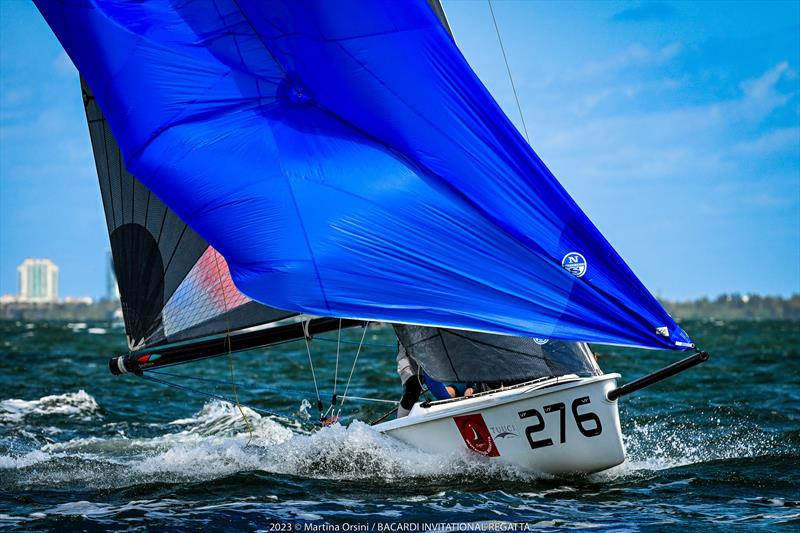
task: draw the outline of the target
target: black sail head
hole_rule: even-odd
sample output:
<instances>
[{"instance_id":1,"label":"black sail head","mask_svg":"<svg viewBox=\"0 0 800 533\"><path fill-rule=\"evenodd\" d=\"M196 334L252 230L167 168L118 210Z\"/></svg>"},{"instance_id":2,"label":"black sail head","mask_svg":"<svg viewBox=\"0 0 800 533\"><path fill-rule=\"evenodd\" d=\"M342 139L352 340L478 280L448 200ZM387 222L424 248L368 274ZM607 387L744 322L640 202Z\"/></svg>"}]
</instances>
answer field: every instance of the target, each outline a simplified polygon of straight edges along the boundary
<instances>
[{"instance_id":1,"label":"black sail head","mask_svg":"<svg viewBox=\"0 0 800 533\"><path fill-rule=\"evenodd\" d=\"M129 347L136 350L225 333L290 317L295 313L268 307L249 299L234 287L225 259L188 226L140 181L127 170L111 129L85 80L80 81L103 203Z\"/></svg>"}]
</instances>

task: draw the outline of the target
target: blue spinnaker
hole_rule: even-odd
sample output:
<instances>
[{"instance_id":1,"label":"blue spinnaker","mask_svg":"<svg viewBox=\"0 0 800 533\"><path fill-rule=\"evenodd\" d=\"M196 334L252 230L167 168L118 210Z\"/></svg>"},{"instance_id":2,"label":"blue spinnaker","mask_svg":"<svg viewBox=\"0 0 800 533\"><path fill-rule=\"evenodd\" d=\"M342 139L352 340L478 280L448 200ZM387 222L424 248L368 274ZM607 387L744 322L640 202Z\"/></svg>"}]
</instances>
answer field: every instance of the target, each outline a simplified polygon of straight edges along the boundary
<instances>
[{"instance_id":1,"label":"blue spinnaker","mask_svg":"<svg viewBox=\"0 0 800 533\"><path fill-rule=\"evenodd\" d=\"M425 1L361 0L152 0L141 3L113 0L36 0L37 6L90 86L122 150L127 168L226 258L236 286L248 296L273 307L314 314L464 328L508 334L676 349L689 348L691 342L583 213L510 122L466 62Z\"/></svg>"}]
</instances>

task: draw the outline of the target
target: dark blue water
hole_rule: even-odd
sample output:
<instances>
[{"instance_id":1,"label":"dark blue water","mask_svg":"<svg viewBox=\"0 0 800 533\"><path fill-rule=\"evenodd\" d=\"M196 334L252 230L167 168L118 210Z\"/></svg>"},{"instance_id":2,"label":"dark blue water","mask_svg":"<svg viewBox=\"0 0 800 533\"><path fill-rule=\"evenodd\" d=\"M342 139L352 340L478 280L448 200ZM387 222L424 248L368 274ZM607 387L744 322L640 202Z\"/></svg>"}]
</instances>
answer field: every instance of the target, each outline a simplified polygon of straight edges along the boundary
<instances>
[{"instance_id":1,"label":"dark blue water","mask_svg":"<svg viewBox=\"0 0 800 533\"><path fill-rule=\"evenodd\" d=\"M303 342L234 356L234 369L242 403L292 416L280 419L245 408L252 435L235 407L129 376L113 377L107 371L107 357L124 346L122 332L106 324L0 322L0 527L23 530L58 528L85 530L138 528L268 530L285 525L302 531L373 528L390 523L438 524L441 531L509 530L513 523L540 529L579 527L622 530L800 530L800 322L683 322L683 326L713 357L708 363L620 402L628 461L608 472L579 477L540 476L468 454L447 456L426 454L375 433L363 422L381 415L386 405L353 402L344 406L344 425L317 431L305 419L315 399ZM360 355L350 394L394 398L399 392L392 349L368 345ZM596 347L603 370L623 373L623 382L664 365L679 356L672 353ZM322 341L311 343L319 385L326 398L332 390L336 343ZM228 360L222 358L168 370L172 373L228 380ZM230 385L161 377L221 395L231 395ZM356 350L353 344L343 347L338 387L340 393ZM366 341L378 345L392 343L388 330L370 329ZM351 331L345 340L358 341L359 331Z\"/></svg>"}]
</instances>

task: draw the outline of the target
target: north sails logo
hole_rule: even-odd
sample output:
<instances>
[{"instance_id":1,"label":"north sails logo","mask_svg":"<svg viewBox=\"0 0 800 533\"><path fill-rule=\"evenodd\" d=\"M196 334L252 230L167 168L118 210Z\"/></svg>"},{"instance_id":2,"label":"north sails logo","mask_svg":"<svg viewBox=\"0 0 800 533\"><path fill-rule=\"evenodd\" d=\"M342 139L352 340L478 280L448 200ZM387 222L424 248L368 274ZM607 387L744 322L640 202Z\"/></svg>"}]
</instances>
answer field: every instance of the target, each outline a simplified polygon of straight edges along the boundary
<instances>
[{"instance_id":1,"label":"north sails logo","mask_svg":"<svg viewBox=\"0 0 800 533\"><path fill-rule=\"evenodd\" d=\"M572 274L577 277L581 277L586 273L587 267L587 262L583 255L577 252L570 252L564 256L561 263L563 268Z\"/></svg>"},{"instance_id":2,"label":"north sails logo","mask_svg":"<svg viewBox=\"0 0 800 533\"><path fill-rule=\"evenodd\" d=\"M539 345L544 345L548 343L549 341L550 340L546 338L534 337L532 338L535 343Z\"/></svg>"}]
</instances>

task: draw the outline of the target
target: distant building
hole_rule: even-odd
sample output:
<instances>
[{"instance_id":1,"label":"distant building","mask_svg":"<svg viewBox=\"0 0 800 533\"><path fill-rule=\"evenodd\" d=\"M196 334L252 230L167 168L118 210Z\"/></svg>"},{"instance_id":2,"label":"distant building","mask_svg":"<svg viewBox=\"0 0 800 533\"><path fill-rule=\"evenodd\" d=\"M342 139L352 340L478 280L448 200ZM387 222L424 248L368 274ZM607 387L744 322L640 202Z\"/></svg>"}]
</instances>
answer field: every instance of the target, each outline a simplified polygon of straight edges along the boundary
<instances>
[{"instance_id":1,"label":"distant building","mask_svg":"<svg viewBox=\"0 0 800 533\"><path fill-rule=\"evenodd\" d=\"M88 296L77 296L79 297L71 296L66 296L61 303L69 305L90 305L93 303L93 299Z\"/></svg>"},{"instance_id":2,"label":"distant building","mask_svg":"<svg viewBox=\"0 0 800 533\"><path fill-rule=\"evenodd\" d=\"M26 258L18 268L19 284L19 300L23 302L58 302L58 282L59 268L49 259L38 259Z\"/></svg>"},{"instance_id":3,"label":"distant building","mask_svg":"<svg viewBox=\"0 0 800 533\"><path fill-rule=\"evenodd\" d=\"M113 257L111 251L107 249L106 252L106 294L105 296L107 300L115 300L119 299L120 295L114 267Z\"/></svg>"}]
</instances>

